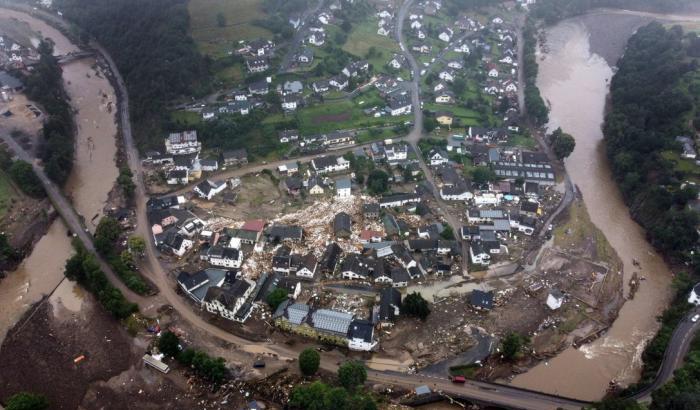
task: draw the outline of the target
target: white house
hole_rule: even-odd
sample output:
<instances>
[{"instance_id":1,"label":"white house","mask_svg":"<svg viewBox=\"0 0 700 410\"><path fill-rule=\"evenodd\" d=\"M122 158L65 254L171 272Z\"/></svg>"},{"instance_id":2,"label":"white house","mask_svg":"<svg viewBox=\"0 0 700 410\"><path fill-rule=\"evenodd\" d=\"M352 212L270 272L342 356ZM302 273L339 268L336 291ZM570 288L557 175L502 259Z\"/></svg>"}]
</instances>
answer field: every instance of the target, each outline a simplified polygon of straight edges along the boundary
<instances>
[{"instance_id":1,"label":"white house","mask_svg":"<svg viewBox=\"0 0 700 410\"><path fill-rule=\"evenodd\" d=\"M452 60L447 63L449 68L457 69L461 69L463 67L462 63L457 60Z\"/></svg>"},{"instance_id":2,"label":"white house","mask_svg":"<svg viewBox=\"0 0 700 410\"><path fill-rule=\"evenodd\" d=\"M189 130L180 132L172 133L165 139L165 147L167 153L176 155L197 153L201 151L201 144L198 140L196 130Z\"/></svg>"},{"instance_id":3,"label":"white house","mask_svg":"<svg viewBox=\"0 0 700 410\"><path fill-rule=\"evenodd\" d=\"M455 52L469 54L470 52L469 46L466 44L459 44L461 45L457 45L454 49Z\"/></svg>"},{"instance_id":4,"label":"white house","mask_svg":"<svg viewBox=\"0 0 700 410\"><path fill-rule=\"evenodd\" d=\"M698 283L692 289L688 299L688 303L696 305L700 305L700 283Z\"/></svg>"},{"instance_id":5,"label":"white house","mask_svg":"<svg viewBox=\"0 0 700 410\"><path fill-rule=\"evenodd\" d=\"M436 95L435 100L436 103L443 104L450 104L454 102L454 98L453 94L449 91L443 91Z\"/></svg>"},{"instance_id":6,"label":"white house","mask_svg":"<svg viewBox=\"0 0 700 410\"><path fill-rule=\"evenodd\" d=\"M340 91L341 91L346 88L349 84L347 77L341 76L335 76L329 79L329 85L335 88Z\"/></svg>"},{"instance_id":7,"label":"white house","mask_svg":"<svg viewBox=\"0 0 700 410\"><path fill-rule=\"evenodd\" d=\"M499 60L500 63L509 64L513 64L513 60L511 56L507 56Z\"/></svg>"},{"instance_id":8,"label":"white house","mask_svg":"<svg viewBox=\"0 0 700 410\"><path fill-rule=\"evenodd\" d=\"M413 20L410 25L411 29L416 30L420 29L422 27L422 23L418 20Z\"/></svg>"},{"instance_id":9,"label":"white house","mask_svg":"<svg viewBox=\"0 0 700 410\"><path fill-rule=\"evenodd\" d=\"M453 34L453 32L451 29L447 28L443 29L438 36L439 39L445 42L450 42Z\"/></svg>"},{"instance_id":10,"label":"white house","mask_svg":"<svg viewBox=\"0 0 700 410\"><path fill-rule=\"evenodd\" d=\"M314 32L308 37L308 42L311 44L319 47L324 45L325 43L325 33L321 32Z\"/></svg>"},{"instance_id":11,"label":"white house","mask_svg":"<svg viewBox=\"0 0 700 410\"><path fill-rule=\"evenodd\" d=\"M226 189L227 185L225 181L216 181L206 180L196 185L194 191L199 197L203 199L210 200L216 195L220 193Z\"/></svg>"},{"instance_id":12,"label":"white house","mask_svg":"<svg viewBox=\"0 0 700 410\"><path fill-rule=\"evenodd\" d=\"M504 88L506 92L517 92L517 85L512 81L508 81L504 83Z\"/></svg>"},{"instance_id":13,"label":"white house","mask_svg":"<svg viewBox=\"0 0 700 410\"><path fill-rule=\"evenodd\" d=\"M299 97L295 95L286 95L282 97L282 99L281 106L283 110L288 111L295 111L298 107L299 101Z\"/></svg>"},{"instance_id":14,"label":"white house","mask_svg":"<svg viewBox=\"0 0 700 410\"><path fill-rule=\"evenodd\" d=\"M389 27L385 26L380 26L377 31L377 34L383 36L389 36L391 33L391 31Z\"/></svg>"},{"instance_id":15,"label":"white house","mask_svg":"<svg viewBox=\"0 0 700 410\"><path fill-rule=\"evenodd\" d=\"M346 177L336 180L336 198L348 198L352 197L351 188L351 183L350 179Z\"/></svg>"},{"instance_id":16,"label":"white house","mask_svg":"<svg viewBox=\"0 0 700 410\"><path fill-rule=\"evenodd\" d=\"M482 246L480 241L473 241L470 243L469 252L470 258L473 264L481 265L484 266L488 266L490 263L490 257L489 253L485 251L483 246Z\"/></svg>"},{"instance_id":17,"label":"white house","mask_svg":"<svg viewBox=\"0 0 700 410\"><path fill-rule=\"evenodd\" d=\"M370 351L376 347L378 343L373 337L374 327L371 322L363 320L353 320L350 325L348 331L348 349L356 351Z\"/></svg>"},{"instance_id":18,"label":"white house","mask_svg":"<svg viewBox=\"0 0 700 410\"><path fill-rule=\"evenodd\" d=\"M450 201L466 201L473 198L473 194L465 187L455 186L457 187L445 187L441 188L440 193L442 199Z\"/></svg>"},{"instance_id":19,"label":"white house","mask_svg":"<svg viewBox=\"0 0 700 410\"><path fill-rule=\"evenodd\" d=\"M193 245L193 241L179 234L175 234L173 235L168 235L164 241L163 245L170 249L176 256L180 257L184 255Z\"/></svg>"},{"instance_id":20,"label":"white house","mask_svg":"<svg viewBox=\"0 0 700 410\"><path fill-rule=\"evenodd\" d=\"M386 19L390 19L394 16L388 11L386 10L381 10L381 11L377 13L377 15L379 18Z\"/></svg>"},{"instance_id":21,"label":"white house","mask_svg":"<svg viewBox=\"0 0 700 410\"><path fill-rule=\"evenodd\" d=\"M445 153L434 149L429 152L428 156L430 163L431 166L438 166L440 165L447 164L449 161L448 155Z\"/></svg>"},{"instance_id":22,"label":"white house","mask_svg":"<svg viewBox=\"0 0 700 410\"><path fill-rule=\"evenodd\" d=\"M207 256L208 262L213 266L229 268L229 269L236 268L241 268L243 252L237 249L231 248L227 248L215 246L209 249Z\"/></svg>"},{"instance_id":23,"label":"white house","mask_svg":"<svg viewBox=\"0 0 700 410\"><path fill-rule=\"evenodd\" d=\"M442 70L439 74L439 78L442 80L449 82L453 82L455 78L455 73L450 70Z\"/></svg>"},{"instance_id":24,"label":"white house","mask_svg":"<svg viewBox=\"0 0 700 410\"><path fill-rule=\"evenodd\" d=\"M503 24L503 19L499 17L496 17L492 19L492 23L495 24Z\"/></svg>"},{"instance_id":25,"label":"white house","mask_svg":"<svg viewBox=\"0 0 700 410\"><path fill-rule=\"evenodd\" d=\"M489 71L488 72L488 76L492 78L496 78L500 75L499 74L498 70L494 67L492 69L491 67Z\"/></svg>"},{"instance_id":26,"label":"white house","mask_svg":"<svg viewBox=\"0 0 700 410\"><path fill-rule=\"evenodd\" d=\"M213 286L208 289L206 294L202 301L202 308L206 309L209 313L217 314L229 320L241 322L246 321L247 315L239 319L236 315L243 306L255 287L255 283L248 279L237 279L233 282L225 287Z\"/></svg>"},{"instance_id":27,"label":"white house","mask_svg":"<svg viewBox=\"0 0 700 410\"><path fill-rule=\"evenodd\" d=\"M390 164L402 161L407 159L407 146L404 144L393 144L389 145L384 145L384 153L387 160Z\"/></svg>"},{"instance_id":28,"label":"white house","mask_svg":"<svg viewBox=\"0 0 700 410\"><path fill-rule=\"evenodd\" d=\"M316 173L320 174L325 173L336 172L346 170L350 168L350 162L342 157L337 157L333 155L328 156L324 156L315 158L312 161L312 166Z\"/></svg>"},{"instance_id":29,"label":"white house","mask_svg":"<svg viewBox=\"0 0 700 410\"><path fill-rule=\"evenodd\" d=\"M169 171L166 176L166 181L168 185L176 185L181 184L183 185L188 183L189 177L189 173L188 169L175 169Z\"/></svg>"},{"instance_id":30,"label":"white house","mask_svg":"<svg viewBox=\"0 0 700 410\"><path fill-rule=\"evenodd\" d=\"M435 92L439 92L446 89L447 88L447 84L441 81L436 85L434 86L433 91Z\"/></svg>"},{"instance_id":31,"label":"white house","mask_svg":"<svg viewBox=\"0 0 700 410\"><path fill-rule=\"evenodd\" d=\"M558 290L554 289L549 292L546 302L547 306L552 310L556 310L560 308L564 301L564 296L562 292Z\"/></svg>"}]
</instances>

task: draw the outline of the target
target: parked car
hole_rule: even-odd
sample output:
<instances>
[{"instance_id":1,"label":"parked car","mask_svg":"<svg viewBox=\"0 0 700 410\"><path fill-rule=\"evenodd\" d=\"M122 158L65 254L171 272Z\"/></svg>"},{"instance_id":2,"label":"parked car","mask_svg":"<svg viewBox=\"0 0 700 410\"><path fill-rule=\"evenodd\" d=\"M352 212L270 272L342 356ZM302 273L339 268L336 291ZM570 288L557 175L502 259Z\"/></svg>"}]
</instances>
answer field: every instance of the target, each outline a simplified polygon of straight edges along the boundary
<instances>
[{"instance_id":1,"label":"parked car","mask_svg":"<svg viewBox=\"0 0 700 410\"><path fill-rule=\"evenodd\" d=\"M700 314L695 314L697 315L694 315L691 319L692 322L697 322L700 318Z\"/></svg>"},{"instance_id":2,"label":"parked car","mask_svg":"<svg viewBox=\"0 0 700 410\"><path fill-rule=\"evenodd\" d=\"M464 384L466 381L465 377L463 376L454 376L450 379L453 383Z\"/></svg>"}]
</instances>

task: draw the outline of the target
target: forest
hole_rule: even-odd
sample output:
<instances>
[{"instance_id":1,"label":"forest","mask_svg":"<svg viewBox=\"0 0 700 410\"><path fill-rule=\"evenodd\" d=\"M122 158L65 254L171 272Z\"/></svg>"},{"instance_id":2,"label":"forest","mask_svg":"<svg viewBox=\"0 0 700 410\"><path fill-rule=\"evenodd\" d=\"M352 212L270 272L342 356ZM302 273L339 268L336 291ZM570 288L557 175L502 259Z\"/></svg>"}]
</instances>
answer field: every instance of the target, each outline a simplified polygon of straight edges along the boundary
<instances>
[{"instance_id":1,"label":"forest","mask_svg":"<svg viewBox=\"0 0 700 410\"><path fill-rule=\"evenodd\" d=\"M538 126L543 126L548 122L549 116L549 110L542 97L539 89L536 84L538 72L538 66L536 58L536 46L537 48L536 28L533 19L527 17L523 32L524 43L523 62L523 70L525 82L525 105L528 117Z\"/></svg>"},{"instance_id":2,"label":"forest","mask_svg":"<svg viewBox=\"0 0 700 410\"><path fill-rule=\"evenodd\" d=\"M38 154L44 163L47 175L60 185L66 181L72 168L74 151L74 120L68 97L63 86L62 71L57 60L53 55L53 46L46 42L41 42L38 48L40 58L39 62L26 80L26 92L28 97L42 106L46 112L48 117L43 126L43 137ZM43 193L42 187L37 188Z\"/></svg>"},{"instance_id":3,"label":"forest","mask_svg":"<svg viewBox=\"0 0 700 410\"><path fill-rule=\"evenodd\" d=\"M604 133L608 154L615 177L633 216L647 231L651 243L673 258L685 258L696 245L698 235L696 229L698 218L694 211L687 210L687 202L696 196L697 191L689 186L680 189L686 175L676 169L672 163L661 155L662 151L677 149L676 136L691 135L686 118L693 108L693 100L681 86L682 77L697 68L697 62L688 61L683 42L684 36L679 26L668 30L657 22L640 29L629 41L627 50L611 83L611 111L605 118Z\"/></svg>"},{"instance_id":4,"label":"forest","mask_svg":"<svg viewBox=\"0 0 700 410\"><path fill-rule=\"evenodd\" d=\"M560 20L584 13L589 10L596 8L605 7L637 10L655 12L669 12L681 10L693 2L693 0L538 0L532 10L534 17L544 19L547 24L553 24Z\"/></svg>"},{"instance_id":5,"label":"forest","mask_svg":"<svg viewBox=\"0 0 700 410\"><path fill-rule=\"evenodd\" d=\"M135 139L140 149L161 148L162 140L162 124L167 112L167 105L177 98L202 95L210 89L209 59L202 57L188 33L189 17L185 0L58 0L57 7L63 11L64 15L88 34L96 39L108 50L115 61L127 85L129 96L131 120Z\"/></svg>"}]
</instances>

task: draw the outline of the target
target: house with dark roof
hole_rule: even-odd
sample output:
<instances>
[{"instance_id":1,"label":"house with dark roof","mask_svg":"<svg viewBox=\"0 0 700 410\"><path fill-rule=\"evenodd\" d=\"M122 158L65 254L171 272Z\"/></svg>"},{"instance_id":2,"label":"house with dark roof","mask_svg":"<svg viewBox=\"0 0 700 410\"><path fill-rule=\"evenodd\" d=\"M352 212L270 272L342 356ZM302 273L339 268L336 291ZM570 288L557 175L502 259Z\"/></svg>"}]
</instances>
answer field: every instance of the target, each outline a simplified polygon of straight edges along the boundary
<instances>
[{"instance_id":1,"label":"house with dark roof","mask_svg":"<svg viewBox=\"0 0 700 410\"><path fill-rule=\"evenodd\" d=\"M344 279L359 279L366 280L369 276L371 272L371 267L368 260L367 260L362 256L358 254L348 254L343 261L340 268L341 276Z\"/></svg>"},{"instance_id":2,"label":"house with dark roof","mask_svg":"<svg viewBox=\"0 0 700 410\"><path fill-rule=\"evenodd\" d=\"M295 276L308 279L313 279L317 270L318 265L318 261L312 252L310 252L303 257L298 258L294 261L295 269L296 269Z\"/></svg>"},{"instance_id":3,"label":"house with dark roof","mask_svg":"<svg viewBox=\"0 0 700 410\"><path fill-rule=\"evenodd\" d=\"M368 219L376 219L379 217L380 209L380 205L377 203L366 203L368 204L363 204L362 210L363 214L364 217Z\"/></svg>"},{"instance_id":4,"label":"house with dark roof","mask_svg":"<svg viewBox=\"0 0 700 410\"><path fill-rule=\"evenodd\" d=\"M247 315L242 318L237 314L253 291L255 287L255 283L248 279L236 279L231 283L226 283L225 287L214 286L210 287L202 301L202 307L211 313L216 314L226 319L240 322L244 322L247 318Z\"/></svg>"},{"instance_id":5,"label":"house with dark roof","mask_svg":"<svg viewBox=\"0 0 700 410\"><path fill-rule=\"evenodd\" d=\"M480 310L492 310L494 303L494 292L492 291L487 292L476 289L472 291L469 297L469 302L475 309Z\"/></svg>"},{"instance_id":6,"label":"house with dark roof","mask_svg":"<svg viewBox=\"0 0 700 410\"><path fill-rule=\"evenodd\" d=\"M319 267L322 273L329 274L333 274L335 270L337 264L339 260L342 255L342 250L334 241L326 247L319 263Z\"/></svg>"},{"instance_id":7,"label":"house with dark roof","mask_svg":"<svg viewBox=\"0 0 700 410\"><path fill-rule=\"evenodd\" d=\"M334 233L337 238L349 238L353 232L351 231L352 221L350 215L344 212L340 212L334 217L333 226Z\"/></svg>"},{"instance_id":8,"label":"house with dark roof","mask_svg":"<svg viewBox=\"0 0 700 410\"><path fill-rule=\"evenodd\" d=\"M401 294L396 288L384 288L380 290L380 300L376 310L377 312L377 322L380 327L392 327L400 314L401 304Z\"/></svg>"},{"instance_id":9,"label":"house with dark roof","mask_svg":"<svg viewBox=\"0 0 700 410\"><path fill-rule=\"evenodd\" d=\"M220 193L224 191L227 187L226 181L213 181L208 179L201 182L195 186L194 191L199 197L203 199L210 200L215 196Z\"/></svg>"},{"instance_id":10,"label":"house with dark roof","mask_svg":"<svg viewBox=\"0 0 700 410\"><path fill-rule=\"evenodd\" d=\"M347 337L348 341L348 347L350 350L361 351L371 351L378 343L374 338L374 327L370 321L354 319L350 324Z\"/></svg>"},{"instance_id":11,"label":"house with dark roof","mask_svg":"<svg viewBox=\"0 0 700 410\"><path fill-rule=\"evenodd\" d=\"M277 243L287 241L297 242L302 240L303 236L303 231L301 227L294 225L274 225L269 228L266 234L268 241L272 243Z\"/></svg>"},{"instance_id":12,"label":"house with dark roof","mask_svg":"<svg viewBox=\"0 0 700 410\"><path fill-rule=\"evenodd\" d=\"M245 148L235 149L237 150L226 151L222 154L223 158L223 162L225 166L230 166L243 165L248 163L247 152Z\"/></svg>"}]
</instances>

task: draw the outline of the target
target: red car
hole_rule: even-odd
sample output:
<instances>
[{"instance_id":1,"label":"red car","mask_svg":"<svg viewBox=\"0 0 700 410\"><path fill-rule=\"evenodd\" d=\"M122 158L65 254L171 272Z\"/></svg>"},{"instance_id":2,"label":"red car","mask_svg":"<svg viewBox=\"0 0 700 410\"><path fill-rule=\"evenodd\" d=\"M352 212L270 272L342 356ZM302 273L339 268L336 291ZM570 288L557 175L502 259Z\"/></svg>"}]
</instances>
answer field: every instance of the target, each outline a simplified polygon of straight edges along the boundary
<instances>
[{"instance_id":1,"label":"red car","mask_svg":"<svg viewBox=\"0 0 700 410\"><path fill-rule=\"evenodd\" d=\"M454 383L464 384L466 381L465 377L463 376L456 376L452 377L451 381Z\"/></svg>"}]
</instances>

